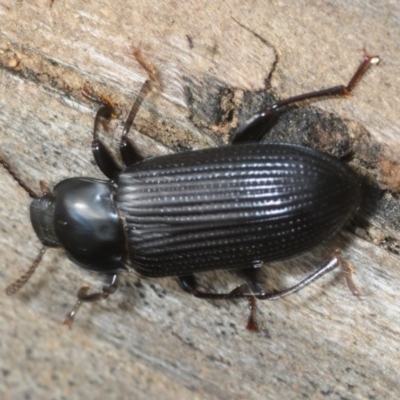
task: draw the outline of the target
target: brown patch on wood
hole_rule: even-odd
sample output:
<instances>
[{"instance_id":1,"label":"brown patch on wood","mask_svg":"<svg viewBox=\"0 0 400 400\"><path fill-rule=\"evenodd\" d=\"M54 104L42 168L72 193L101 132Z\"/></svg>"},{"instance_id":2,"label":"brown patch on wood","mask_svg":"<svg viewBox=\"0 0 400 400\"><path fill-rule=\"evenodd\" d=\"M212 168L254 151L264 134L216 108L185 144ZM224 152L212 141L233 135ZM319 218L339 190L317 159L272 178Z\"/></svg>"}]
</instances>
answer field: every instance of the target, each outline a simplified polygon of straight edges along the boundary
<instances>
[{"instance_id":1,"label":"brown patch on wood","mask_svg":"<svg viewBox=\"0 0 400 400\"><path fill-rule=\"evenodd\" d=\"M389 159L382 159L379 163L380 177L381 181L388 186L391 191L396 193L400 192L400 162L393 161Z\"/></svg>"}]
</instances>

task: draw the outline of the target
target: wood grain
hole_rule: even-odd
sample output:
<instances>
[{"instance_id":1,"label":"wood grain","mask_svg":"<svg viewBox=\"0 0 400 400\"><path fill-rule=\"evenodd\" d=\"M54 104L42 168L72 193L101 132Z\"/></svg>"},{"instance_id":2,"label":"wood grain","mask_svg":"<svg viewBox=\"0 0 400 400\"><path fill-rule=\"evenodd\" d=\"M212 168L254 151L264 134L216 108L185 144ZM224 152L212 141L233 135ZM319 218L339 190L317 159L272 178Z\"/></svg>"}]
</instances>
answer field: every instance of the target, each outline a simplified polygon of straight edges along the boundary
<instances>
[{"instance_id":1,"label":"wood grain","mask_svg":"<svg viewBox=\"0 0 400 400\"><path fill-rule=\"evenodd\" d=\"M356 267L356 281L365 297L359 302L351 296L340 274L331 274L301 293L275 302L259 303L260 334L246 332L247 302L200 301L183 293L173 279L148 280L129 274L119 292L106 301L83 307L71 331L61 324L83 281L100 287L99 277L86 275L67 260L61 250L49 250L32 281L12 298L0 294L0 392L3 399L33 398L236 399L318 398L332 399L399 398L399 251L400 229L399 184L400 147L399 102L399 6L396 2L320 1L311 2L226 0L221 2L129 0L124 2L61 0L0 0L0 152L37 192L42 179L51 186L65 177L86 175L102 178L91 161L90 136L96 107L84 99L79 90L86 84L97 92L109 95L116 103L120 117L110 123L103 139L115 148L128 110L147 75L131 53L137 47L159 72L161 83L140 110L132 137L147 156L224 144L239 122L266 101L348 82L366 47L369 53L381 55L382 62L370 71L350 99L331 99L291 111L274 133L278 139L286 132L319 132L323 135L313 144L311 133L296 139L334 153L346 133L345 156L368 183L375 206L358 218L360 222L331 242L298 259L274 264L264 269L266 284L272 287L287 286L301 279L338 247ZM2 186L0 194L0 281L3 288L27 269L40 247L29 222L28 197L4 171L0 171ZM239 280L233 273L208 273L201 277L202 284L223 289L235 287ZM309 121L317 121L320 128L311 130ZM323 127L333 125L333 133Z\"/></svg>"}]
</instances>

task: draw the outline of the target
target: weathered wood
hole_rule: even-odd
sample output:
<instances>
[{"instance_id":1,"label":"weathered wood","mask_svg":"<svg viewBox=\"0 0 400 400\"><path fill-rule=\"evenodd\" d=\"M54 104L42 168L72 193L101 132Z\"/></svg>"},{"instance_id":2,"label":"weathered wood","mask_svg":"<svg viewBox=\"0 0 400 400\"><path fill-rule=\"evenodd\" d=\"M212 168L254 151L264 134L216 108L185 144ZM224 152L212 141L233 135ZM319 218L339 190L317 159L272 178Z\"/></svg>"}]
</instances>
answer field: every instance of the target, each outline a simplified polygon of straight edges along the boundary
<instances>
[{"instance_id":1,"label":"weathered wood","mask_svg":"<svg viewBox=\"0 0 400 400\"><path fill-rule=\"evenodd\" d=\"M240 119L258 107L264 92L280 98L347 82L361 58L363 46L383 59L380 65L371 70L350 99L331 99L291 112L276 133L297 131L300 122L308 129L307 121L316 120L321 134L314 144L308 135L304 142L335 153L344 131L349 137L352 164L374 188L383 189L382 198L368 216L360 216L361 224L308 255L269 267L267 284L278 287L297 282L338 247L356 267L355 279L365 297L361 303L352 297L339 274L331 274L301 293L273 303L259 303L260 334L246 332L247 302L201 301L184 294L173 279L148 280L128 275L120 291L105 302L83 306L72 331L60 323L75 301L76 291L84 281L99 286L97 276L87 276L65 259L61 251L49 250L32 281L12 298L0 294L0 393L2 398L86 398L197 398L202 399L399 398L399 269L400 211L398 200L400 174L399 77L399 5L394 2L277 2L228 0L223 2L125 1L92 2L59 0L14 1L0 0L0 152L37 192L41 179L51 185L66 177L84 175L102 177L93 164L89 145L95 107L79 94L85 84L116 101L120 115L103 135L111 146L116 144L129 108L147 75L131 53L136 46L160 73L161 86L144 102L132 136L147 156L218 145L226 141ZM0 217L1 284L3 288L27 269L40 247L29 223L28 197L5 172L1 170ZM206 273L201 282L214 287L231 288L239 281L232 273ZM334 133L323 131L327 123L332 124Z\"/></svg>"}]
</instances>

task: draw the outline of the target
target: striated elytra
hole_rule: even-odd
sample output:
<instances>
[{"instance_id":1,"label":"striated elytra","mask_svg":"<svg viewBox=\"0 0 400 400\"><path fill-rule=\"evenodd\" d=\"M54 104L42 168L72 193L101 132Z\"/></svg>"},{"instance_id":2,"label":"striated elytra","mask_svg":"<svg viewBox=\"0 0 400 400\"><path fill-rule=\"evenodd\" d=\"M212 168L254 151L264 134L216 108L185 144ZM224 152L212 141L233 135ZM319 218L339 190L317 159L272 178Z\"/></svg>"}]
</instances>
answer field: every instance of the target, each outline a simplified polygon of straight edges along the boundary
<instances>
[{"instance_id":1,"label":"striated elytra","mask_svg":"<svg viewBox=\"0 0 400 400\"><path fill-rule=\"evenodd\" d=\"M123 132L120 148L121 156L126 168L120 168L98 137L98 127L101 118L110 118L113 112L112 104L85 92L85 96L102 103L95 120L92 146L95 162L108 179L104 180L83 177L67 179L57 184L51 192L44 189L40 197L22 181L11 167L0 157L0 162L33 199L31 206L31 219L34 230L44 246L28 272L6 289L8 294L15 293L30 277L40 262L46 247L62 247L73 262L84 269L103 274L107 282L100 293L90 293L87 285L78 291L78 301L64 322L71 326L77 311L82 303L104 299L117 290L119 284L118 275L132 269L146 277L175 276L184 290L200 298L221 299L247 297L252 309L247 328L257 330L254 314L256 299L276 299L298 291L324 274L341 265L348 273L352 266L337 252L308 277L293 287L273 293L267 293L256 275L261 263L289 258L310 250L338 233L349 220L360 204L361 190L356 174L340 160L312 149L292 144L255 144L266 132L277 111L290 104L307 99L329 96L343 96L349 94L370 66L378 62L379 58L366 55L347 86L338 86L286 99L256 114L238 128L230 146L144 159L128 138L129 130L142 101L150 89L150 81L146 81L130 113ZM246 282L229 293L207 292L199 290L193 274L209 270L238 269ZM358 294L349 272L346 276L352 293Z\"/></svg>"},{"instance_id":2,"label":"striated elytra","mask_svg":"<svg viewBox=\"0 0 400 400\"><path fill-rule=\"evenodd\" d=\"M353 171L337 159L305 147L284 144L262 145L250 144L217 148L150 159L129 167L119 176L116 200L125 222L129 258L135 270L146 276L180 276L207 270L224 269L237 269L250 266L256 261L271 261L285 259L309 250L337 233L353 214L360 201L360 186Z\"/></svg>"}]
</instances>

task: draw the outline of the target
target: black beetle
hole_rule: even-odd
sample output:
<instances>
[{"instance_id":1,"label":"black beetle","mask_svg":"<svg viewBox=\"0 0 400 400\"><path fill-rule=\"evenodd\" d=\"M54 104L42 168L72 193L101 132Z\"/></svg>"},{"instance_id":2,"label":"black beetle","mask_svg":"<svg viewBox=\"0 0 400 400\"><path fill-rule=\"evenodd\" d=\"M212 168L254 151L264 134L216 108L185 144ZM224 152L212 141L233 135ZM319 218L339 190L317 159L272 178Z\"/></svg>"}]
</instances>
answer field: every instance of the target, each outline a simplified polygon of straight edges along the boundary
<instances>
[{"instance_id":1,"label":"black beetle","mask_svg":"<svg viewBox=\"0 0 400 400\"><path fill-rule=\"evenodd\" d=\"M144 160L128 138L128 133L142 101L151 88L150 80L146 81L126 121L121 140L120 150L125 169L120 168L97 135L100 118L110 118L113 112L111 103L84 93L88 97L102 103L96 115L93 133L92 149L96 163L109 180L100 180L86 177L66 179L56 185L50 194L46 189L40 197L24 183L2 158L0 162L33 199L30 209L33 228L44 246L28 272L6 289L7 295L16 292L30 277L40 262L46 247L63 247L72 261L82 268L105 275L108 281L101 292L90 294L87 285L78 291L78 301L64 323L71 325L78 309L82 303L106 298L118 289L118 275L131 269L146 277L175 276L184 290L199 298L222 299L245 297L249 299L252 310L247 327L256 331L257 327L254 317L255 299L276 299L295 292L340 265L346 270L349 287L354 294L359 294L351 279L351 266L337 252L311 275L293 287L279 292L267 293L257 278L257 269L265 262L285 259L305 252L335 235L350 219L359 205L361 196L360 184L354 172L339 159L302 146L289 144L255 144L266 132L277 111L290 104L304 100L329 96L344 96L349 94L370 66L379 62L379 57L366 56L348 84L305 94L277 102L273 106L254 115L238 129L232 141L234 145L151 158ZM211 293L198 290L193 273L220 269L239 269L246 282L229 293Z\"/></svg>"}]
</instances>

